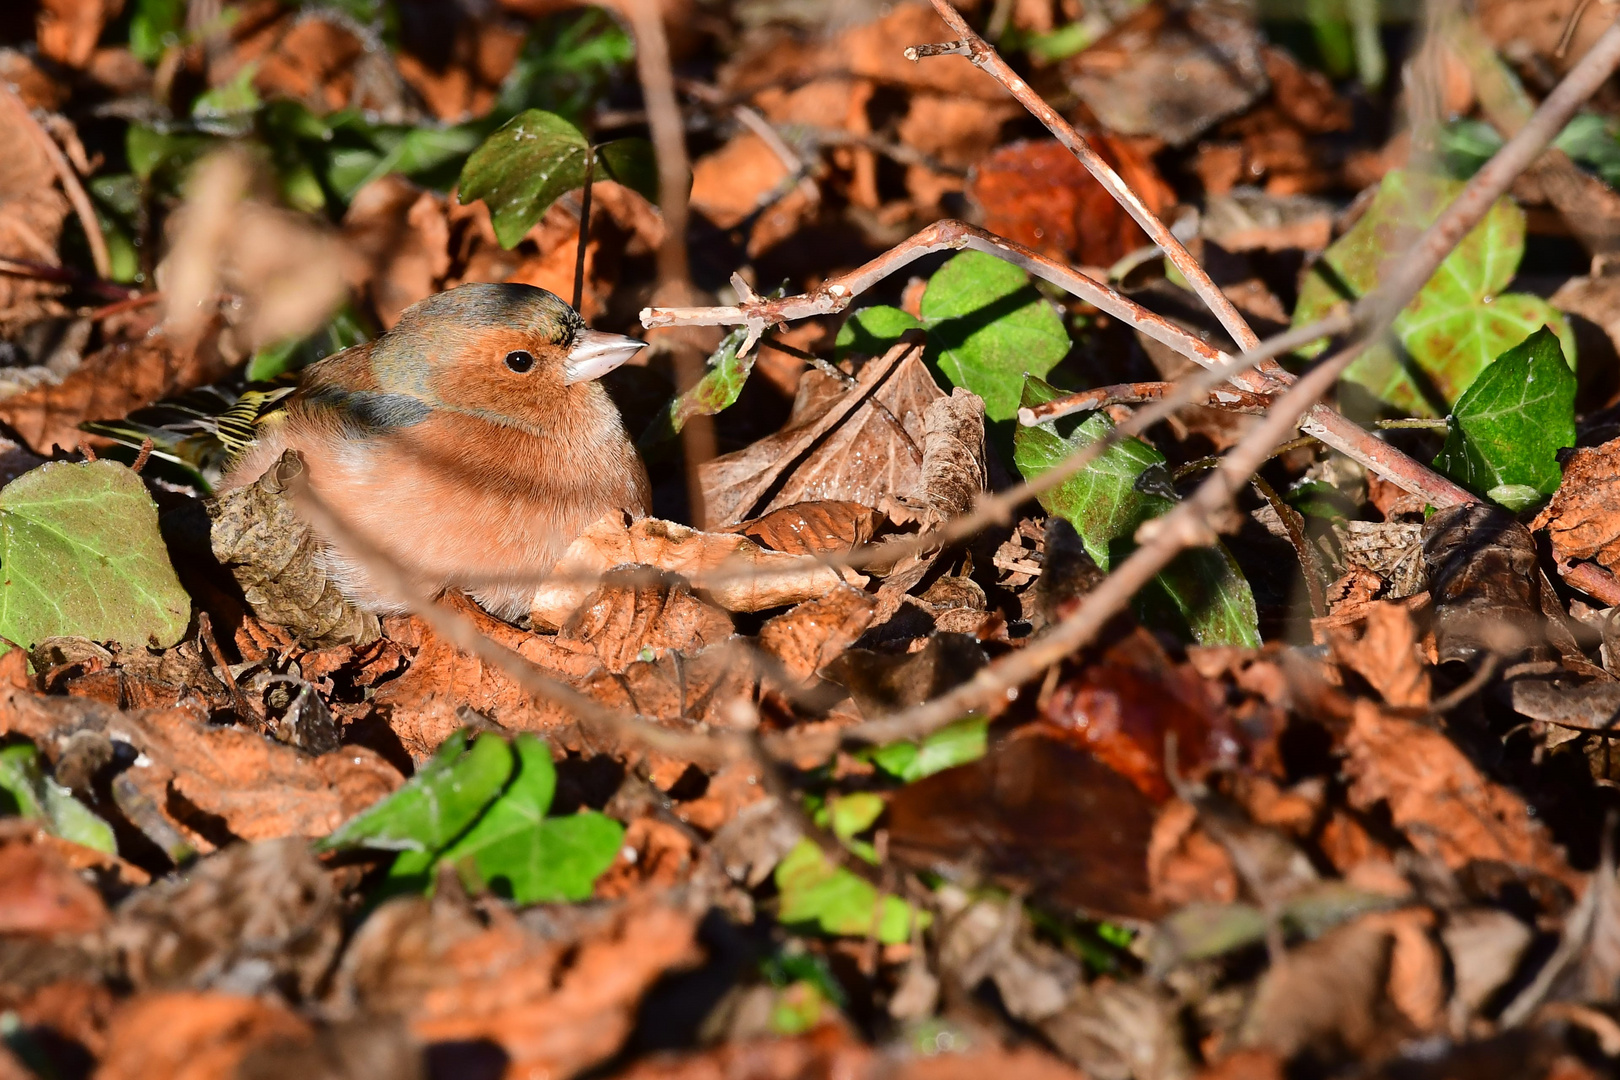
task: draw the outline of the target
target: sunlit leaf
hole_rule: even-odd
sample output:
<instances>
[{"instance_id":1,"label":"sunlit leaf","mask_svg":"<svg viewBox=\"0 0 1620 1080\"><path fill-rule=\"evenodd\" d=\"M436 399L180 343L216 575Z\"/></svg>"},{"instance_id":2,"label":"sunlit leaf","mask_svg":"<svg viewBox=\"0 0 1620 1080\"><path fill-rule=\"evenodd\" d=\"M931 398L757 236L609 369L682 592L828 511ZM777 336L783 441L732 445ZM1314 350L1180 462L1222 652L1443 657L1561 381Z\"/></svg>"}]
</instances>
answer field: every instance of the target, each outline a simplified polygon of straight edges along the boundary
<instances>
[{"instance_id":1,"label":"sunlit leaf","mask_svg":"<svg viewBox=\"0 0 1620 1080\"><path fill-rule=\"evenodd\" d=\"M50 834L79 845L108 853L116 852L116 840L112 827L76 799L70 791L45 774L35 747L25 743L0 749L0 812L8 812L40 822Z\"/></svg>"},{"instance_id":2,"label":"sunlit leaf","mask_svg":"<svg viewBox=\"0 0 1620 1080\"><path fill-rule=\"evenodd\" d=\"M774 880L782 898L778 917L785 925L806 925L826 934L863 937L871 933L875 915L877 919L877 938L888 945L908 941L913 925L928 926L932 917L894 896L884 896L879 908L877 889L854 873L831 862L813 840L801 840L775 868Z\"/></svg>"}]
</instances>

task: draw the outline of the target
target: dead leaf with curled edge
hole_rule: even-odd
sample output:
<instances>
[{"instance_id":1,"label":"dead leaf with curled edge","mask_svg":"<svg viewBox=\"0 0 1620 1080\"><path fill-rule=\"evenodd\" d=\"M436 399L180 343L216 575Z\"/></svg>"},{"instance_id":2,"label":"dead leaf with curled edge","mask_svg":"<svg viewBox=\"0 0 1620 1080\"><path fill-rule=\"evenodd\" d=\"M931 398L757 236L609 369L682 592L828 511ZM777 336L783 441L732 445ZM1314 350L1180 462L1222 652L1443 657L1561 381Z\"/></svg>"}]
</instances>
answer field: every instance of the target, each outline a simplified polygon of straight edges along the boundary
<instances>
[{"instance_id":1,"label":"dead leaf with curled edge","mask_svg":"<svg viewBox=\"0 0 1620 1080\"><path fill-rule=\"evenodd\" d=\"M1531 523L1530 528L1535 531L1546 530L1554 558L1561 564L1590 558L1611 571L1620 566L1620 464L1620 438L1593 448L1575 449L1564 464L1562 483L1548 504Z\"/></svg>"},{"instance_id":2,"label":"dead leaf with curled edge","mask_svg":"<svg viewBox=\"0 0 1620 1080\"><path fill-rule=\"evenodd\" d=\"M732 620L721 610L692 595L684 579L663 573L650 580L633 569L623 573L610 573L574 613L556 636L559 646L578 646L597 657L608 672L622 673L635 661L653 659L664 650L694 651L732 637Z\"/></svg>"},{"instance_id":3,"label":"dead leaf with curled edge","mask_svg":"<svg viewBox=\"0 0 1620 1080\"><path fill-rule=\"evenodd\" d=\"M826 664L843 654L871 623L875 602L867 593L852 587L842 586L821 597L805 601L786 613L767 621L760 629L758 642L762 650L777 661L788 678L799 683L807 681Z\"/></svg>"},{"instance_id":4,"label":"dead leaf with curled edge","mask_svg":"<svg viewBox=\"0 0 1620 1080\"><path fill-rule=\"evenodd\" d=\"M0 143L8 151L0 157L0 257L55 264L63 222L70 206L57 187L53 166L28 125L22 108L0 108ZM68 291L64 284L6 274L0 276L0 327L17 327L63 310L55 298Z\"/></svg>"},{"instance_id":5,"label":"dead leaf with curled edge","mask_svg":"<svg viewBox=\"0 0 1620 1080\"><path fill-rule=\"evenodd\" d=\"M766 549L790 554L809 555L847 552L867 542L884 521L884 514L870 506L846 500L820 500L787 505L742 523L724 528L719 531L746 535Z\"/></svg>"},{"instance_id":6,"label":"dead leaf with curled edge","mask_svg":"<svg viewBox=\"0 0 1620 1080\"><path fill-rule=\"evenodd\" d=\"M661 519L635 519L616 511L598 520L566 550L552 572L551 579L536 590L531 614L538 625L561 627L582 604L605 572L618 566L641 565L684 577L726 611L750 612L788 605L826 593L844 583L837 571L795 556L766 551L745 536L727 533L707 533Z\"/></svg>"},{"instance_id":7,"label":"dead leaf with curled edge","mask_svg":"<svg viewBox=\"0 0 1620 1080\"><path fill-rule=\"evenodd\" d=\"M377 639L380 633L378 618L352 606L326 571L323 541L297 513L285 493L288 484L304 467L300 455L290 449L254 483L230 492L208 505L211 522L211 544L215 557L229 570L256 616L267 624L284 627L314 645L366 644Z\"/></svg>"}]
</instances>

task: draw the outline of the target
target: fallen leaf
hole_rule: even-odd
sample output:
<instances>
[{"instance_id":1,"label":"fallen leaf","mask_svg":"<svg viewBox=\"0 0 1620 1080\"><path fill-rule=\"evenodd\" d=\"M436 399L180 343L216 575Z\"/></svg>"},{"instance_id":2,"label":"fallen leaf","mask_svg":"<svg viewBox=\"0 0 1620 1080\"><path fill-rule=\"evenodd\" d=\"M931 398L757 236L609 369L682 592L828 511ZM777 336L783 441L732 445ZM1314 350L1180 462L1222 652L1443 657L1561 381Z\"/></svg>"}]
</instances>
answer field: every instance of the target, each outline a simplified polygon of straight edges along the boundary
<instances>
[{"instance_id":1,"label":"fallen leaf","mask_svg":"<svg viewBox=\"0 0 1620 1080\"><path fill-rule=\"evenodd\" d=\"M449 231L442 197L420 188L398 174L389 174L370 182L354 194L343 220L343 235L347 245L346 275L352 288L366 293L384 329L394 327L405 309L438 291L438 286L450 269Z\"/></svg>"},{"instance_id":2,"label":"fallen leaf","mask_svg":"<svg viewBox=\"0 0 1620 1080\"><path fill-rule=\"evenodd\" d=\"M122 418L134 410L224 377L232 365L208 334L193 348L184 348L160 332L132 343L111 344L86 357L81 365L59 382L42 384L0 400L0 419L39 453L49 455L57 447L72 451L86 438L78 426L85 421Z\"/></svg>"},{"instance_id":3,"label":"fallen leaf","mask_svg":"<svg viewBox=\"0 0 1620 1080\"><path fill-rule=\"evenodd\" d=\"M725 612L693 595L684 579L671 574L657 574L649 581L646 574L631 570L620 574L610 571L558 631L557 643L575 644L595 655L609 672L622 672L636 660L650 660L666 649L693 653L708 645L725 641L733 635L732 622Z\"/></svg>"},{"instance_id":4,"label":"fallen leaf","mask_svg":"<svg viewBox=\"0 0 1620 1080\"><path fill-rule=\"evenodd\" d=\"M329 876L301 837L250 844L234 844L201 860L182 875L166 879L131 895L119 908L105 938L122 976L139 989L221 990L246 995L277 991L296 1001L314 994L337 956L344 935L338 894Z\"/></svg>"},{"instance_id":5,"label":"fallen leaf","mask_svg":"<svg viewBox=\"0 0 1620 1080\"><path fill-rule=\"evenodd\" d=\"M885 519L881 512L869 506L845 500L821 500L784 506L756 518L726 527L719 531L743 534L768 550L798 555L846 553L869 541Z\"/></svg>"},{"instance_id":6,"label":"fallen leaf","mask_svg":"<svg viewBox=\"0 0 1620 1080\"><path fill-rule=\"evenodd\" d=\"M582 605L597 577L617 566L639 565L682 576L721 607L733 611L756 611L794 603L838 586L843 580L830 568L783 554L764 550L744 536L726 533L705 533L675 523L651 518L635 519L616 512L599 519L568 547L553 569L550 580L536 589L532 616L540 625L560 626Z\"/></svg>"},{"instance_id":7,"label":"fallen leaf","mask_svg":"<svg viewBox=\"0 0 1620 1080\"><path fill-rule=\"evenodd\" d=\"M1393 823L1417 849L1456 871L1475 861L1497 862L1544 875L1578 889L1580 880L1519 796L1484 777L1444 734L1420 722L1388 715L1370 700L1355 701L1351 728L1345 740L1350 803L1363 811L1386 803Z\"/></svg>"},{"instance_id":8,"label":"fallen leaf","mask_svg":"<svg viewBox=\"0 0 1620 1080\"><path fill-rule=\"evenodd\" d=\"M824 596L804 601L786 613L766 621L760 629L757 640L762 651L778 663L782 673L790 683L803 684L834 659L842 655L865 631L871 622L875 601L861 590L841 585Z\"/></svg>"},{"instance_id":9,"label":"fallen leaf","mask_svg":"<svg viewBox=\"0 0 1620 1080\"><path fill-rule=\"evenodd\" d=\"M1013 142L999 148L976 163L967 194L983 209L986 229L1050 255L1089 266L1109 267L1131 252L1149 244L1145 233L1071 153L1055 140ZM1160 214L1176 200L1148 158L1138 152L1130 141L1101 132L1089 141L1094 150L1117 171L1153 214Z\"/></svg>"},{"instance_id":10,"label":"fallen leaf","mask_svg":"<svg viewBox=\"0 0 1620 1080\"><path fill-rule=\"evenodd\" d=\"M1182 146L1219 120L1243 110L1268 90L1259 34L1239 4L1200 6L1183 12L1153 6L1119 24L1109 36L1064 63L1063 69L1072 90L1109 130L1125 135L1154 136L1174 146Z\"/></svg>"},{"instance_id":11,"label":"fallen leaf","mask_svg":"<svg viewBox=\"0 0 1620 1080\"><path fill-rule=\"evenodd\" d=\"M1529 525L1533 531L1546 530L1555 560L1563 564L1590 558L1611 571L1620 566L1620 514L1615 513L1620 504L1620 438L1593 448L1576 448L1564 461L1562 482L1550 502Z\"/></svg>"},{"instance_id":12,"label":"fallen leaf","mask_svg":"<svg viewBox=\"0 0 1620 1080\"><path fill-rule=\"evenodd\" d=\"M1547 622L1537 601L1537 553L1531 533L1502 508L1474 502L1442 509L1429 518L1424 526L1423 556L1434 610L1433 625L1439 662L1481 662L1488 652L1511 658L1546 642Z\"/></svg>"},{"instance_id":13,"label":"fallen leaf","mask_svg":"<svg viewBox=\"0 0 1620 1080\"><path fill-rule=\"evenodd\" d=\"M169 992L141 994L115 1011L109 1027L106 1050L95 1075L100 1080L143 1080L159 1076L179 1080L234 1080L239 1063L255 1048L282 1039L306 1040L312 1036L310 1024L282 1006L250 997L224 993Z\"/></svg>"},{"instance_id":14,"label":"fallen leaf","mask_svg":"<svg viewBox=\"0 0 1620 1080\"><path fill-rule=\"evenodd\" d=\"M929 403L944 396L922 362L920 342L904 342L859 369L856 387L845 389L837 381L817 371L807 371L801 381L792 416L781 430L743 449L708 461L698 469L710 527L743 521L792 504L826 499L850 501L887 511L887 500L916 491L921 477L924 411Z\"/></svg>"},{"instance_id":15,"label":"fallen leaf","mask_svg":"<svg viewBox=\"0 0 1620 1080\"><path fill-rule=\"evenodd\" d=\"M23 828L8 828L0 839L0 934L75 935L96 931L106 920L107 910L98 891L77 874L49 844L43 842L32 825L24 822L7 822Z\"/></svg>"},{"instance_id":16,"label":"fallen leaf","mask_svg":"<svg viewBox=\"0 0 1620 1080\"><path fill-rule=\"evenodd\" d=\"M42 0L37 17L37 36L40 52L49 59L70 67L84 67L89 60L105 25L120 13L124 5L123 0Z\"/></svg>"},{"instance_id":17,"label":"fallen leaf","mask_svg":"<svg viewBox=\"0 0 1620 1080\"><path fill-rule=\"evenodd\" d=\"M1425 658L1420 649L1418 632L1408 609L1392 602L1375 602L1361 609L1362 627L1359 636L1347 628L1328 633L1335 658L1361 676L1393 708L1426 708L1430 700L1430 682Z\"/></svg>"},{"instance_id":18,"label":"fallen leaf","mask_svg":"<svg viewBox=\"0 0 1620 1080\"><path fill-rule=\"evenodd\" d=\"M1044 737L1015 738L978 761L933 775L899 790L891 799L886 820L891 856L907 865L930 870L982 876L1005 887L1029 889L1034 899L1062 910L1080 910L1094 917L1153 918L1159 913L1147 879L1147 854L1152 824L1152 803L1130 783L1089 754Z\"/></svg>"},{"instance_id":19,"label":"fallen leaf","mask_svg":"<svg viewBox=\"0 0 1620 1080\"><path fill-rule=\"evenodd\" d=\"M51 265L58 264L57 248L69 203L56 186L56 175L50 160L17 109L0 109L0 139L9 150L0 163L0 256ZM66 293L66 286L45 280L8 274L0 275L0 326L9 331L63 310L54 298Z\"/></svg>"}]
</instances>

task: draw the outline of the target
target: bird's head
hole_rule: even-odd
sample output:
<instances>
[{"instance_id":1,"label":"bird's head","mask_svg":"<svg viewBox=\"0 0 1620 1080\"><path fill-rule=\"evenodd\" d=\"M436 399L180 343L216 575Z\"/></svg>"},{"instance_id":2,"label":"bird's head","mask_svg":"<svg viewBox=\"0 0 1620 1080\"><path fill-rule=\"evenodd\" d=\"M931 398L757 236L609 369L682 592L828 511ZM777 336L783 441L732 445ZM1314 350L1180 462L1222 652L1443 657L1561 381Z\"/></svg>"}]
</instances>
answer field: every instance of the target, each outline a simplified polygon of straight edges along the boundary
<instances>
[{"instance_id":1,"label":"bird's head","mask_svg":"<svg viewBox=\"0 0 1620 1080\"><path fill-rule=\"evenodd\" d=\"M646 344L638 339L591 330L570 306L551 292L528 285L473 283L435 295L407 309L398 324L377 341L369 357L378 392L388 396L401 395L434 408L445 408L505 424L537 430L555 429L562 411L600 393L591 383L624 363Z\"/></svg>"}]
</instances>

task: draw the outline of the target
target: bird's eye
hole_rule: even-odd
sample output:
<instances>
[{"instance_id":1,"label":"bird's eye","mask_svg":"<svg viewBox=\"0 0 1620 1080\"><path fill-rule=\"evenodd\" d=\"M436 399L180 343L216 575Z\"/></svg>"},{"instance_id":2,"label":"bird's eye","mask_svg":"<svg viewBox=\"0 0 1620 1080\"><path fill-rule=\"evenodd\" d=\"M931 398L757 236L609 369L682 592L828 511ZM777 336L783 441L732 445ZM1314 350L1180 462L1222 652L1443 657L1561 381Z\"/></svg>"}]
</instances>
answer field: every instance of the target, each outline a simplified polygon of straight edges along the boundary
<instances>
[{"instance_id":1,"label":"bird's eye","mask_svg":"<svg viewBox=\"0 0 1620 1080\"><path fill-rule=\"evenodd\" d=\"M534 366L534 358L528 351L520 350L514 350L506 355L504 362L506 366L512 371L520 374L529 372Z\"/></svg>"}]
</instances>

